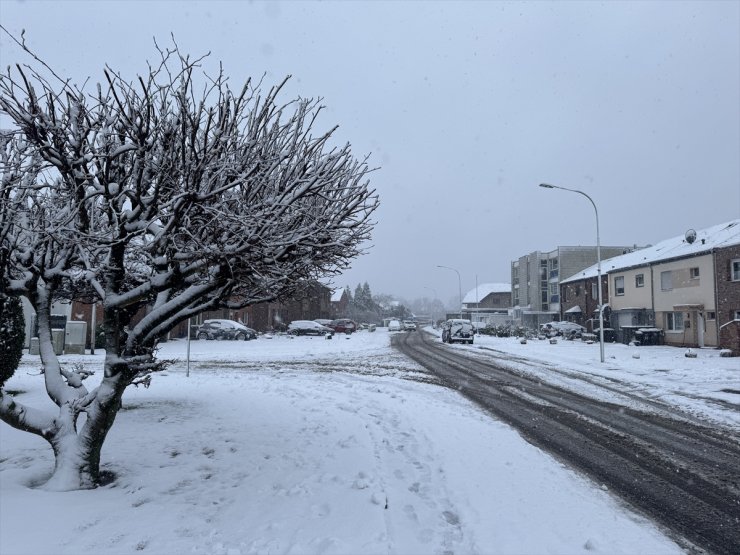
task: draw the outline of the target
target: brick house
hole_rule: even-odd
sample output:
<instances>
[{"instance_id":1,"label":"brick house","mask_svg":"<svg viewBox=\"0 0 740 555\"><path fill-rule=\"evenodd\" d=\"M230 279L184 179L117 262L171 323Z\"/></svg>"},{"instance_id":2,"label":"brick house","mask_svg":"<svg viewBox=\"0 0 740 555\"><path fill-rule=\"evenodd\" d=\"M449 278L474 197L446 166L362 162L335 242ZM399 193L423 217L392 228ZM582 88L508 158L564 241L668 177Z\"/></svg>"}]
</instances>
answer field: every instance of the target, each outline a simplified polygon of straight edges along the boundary
<instances>
[{"instance_id":1,"label":"brick house","mask_svg":"<svg viewBox=\"0 0 740 555\"><path fill-rule=\"evenodd\" d=\"M330 302L331 310L331 318L335 319L347 317L349 306L349 295L346 289L343 288L333 291Z\"/></svg>"},{"instance_id":2,"label":"brick house","mask_svg":"<svg viewBox=\"0 0 740 555\"><path fill-rule=\"evenodd\" d=\"M714 258L714 268L716 288L717 308L715 316L719 331L719 346L732 350L734 356L740 356L740 244L729 246L717 249Z\"/></svg>"},{"instance_id":3,"label":"brick house","mask_svg":"<svg viewBox=\"0 0 740 555\"><path fill-rule=\"evenodd\" d=\"M595 265L581 271L567 279L562 281L560 285L560 319L564 321L573 322L585 327L590 333L598 328L599 321L598 312L598 269ZM608 277L602 270L602 297L604 301L608 300ZM609 311L605 309L604 318L604 328L610 328Z\"/></svg>"},{"instance_id":4,"label":"brick house","mask_svg":"<svg viewBox=\"0 0 740 555\"><path fill-rule=\"evenodd\" d=\"M306 283L300 292L288 300L259 303L237 310L223 309L205 312L192 319L191 324L198 327L206 319L227 319L237 321L260 332L284 329L292 320L311 320L321 318L331 319L331 309L330 305L331 291L328 287L316 281L311 281ZM182 322L171 332L170 337L177 338L187 337L187 322Z\"/></svg>"}]
</instances>

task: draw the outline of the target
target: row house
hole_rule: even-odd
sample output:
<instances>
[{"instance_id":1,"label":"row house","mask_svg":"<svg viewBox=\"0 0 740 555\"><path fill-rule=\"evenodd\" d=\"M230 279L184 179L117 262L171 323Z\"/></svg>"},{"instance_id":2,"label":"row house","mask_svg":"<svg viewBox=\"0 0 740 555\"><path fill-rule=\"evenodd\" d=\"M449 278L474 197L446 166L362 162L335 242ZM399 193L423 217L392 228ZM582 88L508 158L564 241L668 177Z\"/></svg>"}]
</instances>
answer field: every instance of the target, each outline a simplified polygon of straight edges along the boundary
<instances>
[{"instance_id":1,"label":"row house","mask_svg":"<svg viewBox=\"0 0 740 555\"><path fill-rule=\"evenodd\" d=\"M593 265L562 281L560 286L561 310L560 320L576 323L585 327L588 332L594 333L598 328L599 323L598 280L598 265ZM608 276L602 272L602 300L608 300ZM610 328L610 311L605 308L604 317L604 328Z\"/></svg>"},{"instance_id":2,"label":"row house","mask_svg":"<svg viewBox=\"0 0 740 555\"><path fill-rule=\"evenodd\" d=\"M697 347L720 347L727 348L740 355L740 219L696 231L690 229L686 234L665 240L655 245L602 261L602 282L610 313L609 323L619 340L627 343L640 328L655 328L661 330L666 344ZM593 299L596 281L596 265L563 282L561 296L572 299L564 303L562 317L576 322L573 316L580 310L593 315ZM577 294L590 290L591 300Z\"/></svg>"},{"instance_id":3,"label":"row house","mask_svg":"<svg viewBox=\"0 0 740 555\"><path fill-rule=\"evenodd\" d=\"M292 320L332 319L331 298L332 292L328 287L316 281L310 281L305 283L301 290L289 299L255 304L241 309L217 309L202 313L190 320L191 334L206 319L223 319L234 320L261 332L285 329ZM71 303L62 304L57 312L63 312L65 320L87 322L87 336L86 348L90 349L90 342L93 304L76 300ZM169 334L170 338L187 338L188 321L184 321L177 326ZM96 313L97 328L103 321L102 305L98 302ZM134 323L140 320L151 309L144 307L134 318ZM32 318L33 312L29 304L29 313ZM32 332L29 328L27 345Z\"/></svg>"},{"instance_id":4,"label":"row house","mask_svg":"<svg viewBox=\"0 0 740 555\"><path fill-rule=\"evenodd\" d=\"M219 310L202 313L191 323L199 324L208 319L222 318L238 321L260 332L277 331L284 331L289 323L296 320L331 319L331 289L317 281L310 281L305 283L301 289L289 299L254 304L239 310ZM177 330L174 336L178 337L183 335L181 330Z\"/></svg>"}]
</instances>

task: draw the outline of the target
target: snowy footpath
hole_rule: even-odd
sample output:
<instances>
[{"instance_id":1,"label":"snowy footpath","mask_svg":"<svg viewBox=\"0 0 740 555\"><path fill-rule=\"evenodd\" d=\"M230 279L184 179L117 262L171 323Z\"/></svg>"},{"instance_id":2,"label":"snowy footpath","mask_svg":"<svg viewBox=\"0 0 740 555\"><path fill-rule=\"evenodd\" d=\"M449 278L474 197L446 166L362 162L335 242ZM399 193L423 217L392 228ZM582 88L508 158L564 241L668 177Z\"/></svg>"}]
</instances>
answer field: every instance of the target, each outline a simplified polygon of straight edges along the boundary
<instances>
[{"instance_id":1,"label":"snowy footpath","mask_svg":"<svg viewBox=\"0 0 740 555\"><path fill-rule=\"evenodd\" d=\"M159 356L179 360L165 373L154 377L151 388L129 390L102 454L103 468L114 476L112 483L92 491L53 493L34 487L48 477L54 460L45 441L0 423L0 554L113 554L472 554L679 553L683 550L645 518L633 512L607 491L527 443L514 431L457 394L433 383L433 378L389 347L389 334L380 330L332 339L278 337L246 342L192 342L190 377L185 377L185 341L164 343ZM27 356L6 389L19 391L18 400L33 406L47 406L36 357ZM99 364L101 356L62 356L63 363Z\"/></svg>"}]
</instances>

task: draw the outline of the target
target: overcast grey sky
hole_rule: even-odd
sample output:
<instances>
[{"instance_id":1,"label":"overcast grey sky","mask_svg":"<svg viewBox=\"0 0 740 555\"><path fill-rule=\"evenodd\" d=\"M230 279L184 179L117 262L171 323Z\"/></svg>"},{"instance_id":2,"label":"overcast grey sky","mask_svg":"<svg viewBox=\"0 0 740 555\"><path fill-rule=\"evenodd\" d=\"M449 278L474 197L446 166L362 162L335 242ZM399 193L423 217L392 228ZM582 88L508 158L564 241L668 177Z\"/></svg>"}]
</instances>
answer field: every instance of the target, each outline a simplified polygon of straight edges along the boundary
<instances>
[{"instance_id":1,"label":"overcast grey sky","mask_svg":"<svg viewBox=\"0 0 740 555\"><path fill-rule=\"evenodd\" d=\"M106 63L132 78L146 71L145 60L156 58L152 37L165 44L171 32L183 50L196 56L211 51L208 68L222 61L234 84L266 73L267 85L293 74L287 96L323 97L327 108L318 126L323 129L339 124L338 140L351 143L356 156L371 154L371 165L380 167L371 180L381 199L372 248L334 283L341 286L368 281L374 293L391 293L410 298L436 295L444 301L457 296L457 275L436 265L452 266L461 273L463 295L478 282L509 282L511 260L535 250L551 250L557 246L596 244L593 207L580 195L537 187L543 181L588 192L598 205L603 245L645 244L740 217L740 2L359 2L52 2L0 0L0 22L17 36L25 28L27 43L59 73L80 84L88 77L97 82ZM0 66L28 60L4 34L0 38Z\"/></svg>"}]
</instances>

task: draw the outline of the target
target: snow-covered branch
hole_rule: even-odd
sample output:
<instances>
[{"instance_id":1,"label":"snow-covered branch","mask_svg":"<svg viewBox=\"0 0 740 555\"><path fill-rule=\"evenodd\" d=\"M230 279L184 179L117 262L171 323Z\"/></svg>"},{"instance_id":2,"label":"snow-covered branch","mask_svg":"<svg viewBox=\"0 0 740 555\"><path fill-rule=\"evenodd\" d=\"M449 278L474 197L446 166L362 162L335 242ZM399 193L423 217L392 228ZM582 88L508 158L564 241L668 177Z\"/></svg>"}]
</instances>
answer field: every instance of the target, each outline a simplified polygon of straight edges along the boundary
<instances>
[{"instance_id":1,"label":"snow-covered branch","mask_svg":"<svg viewBox=\"0 0 740 555\"><path fill-rule=\"evenodd\" d=\"M111 68L104 69L102 82L88 92L47 75L49 67L16 65L0 76L0 111L15 127L0 134L0 293L27 296L39 316L40 347L48 394L65 411L65 427L83 407L88 414L89 427L109 427L113 421L104 411L114 411L124 389L163 367L155 358L156 342L181 321L210 309L241 306L290 295L307 280L335 274L360 253L374 226L371 216L378 205L377 195L369 188L367 159L355 160L349 145L334 146L336 127L316 132L321 100L303 99L279 100L288 78L264 92L250 79L235 93L221 67L216 74L199 75L203 58L191 60L175 47L159 50L160 60L150 66L148 75L129 80ZM48 317L52 300L60 298L102 302L106 360L101 380L107 387L87 392L80 373L62 368L52 349Z\"/></svg>"}]
</instances>

